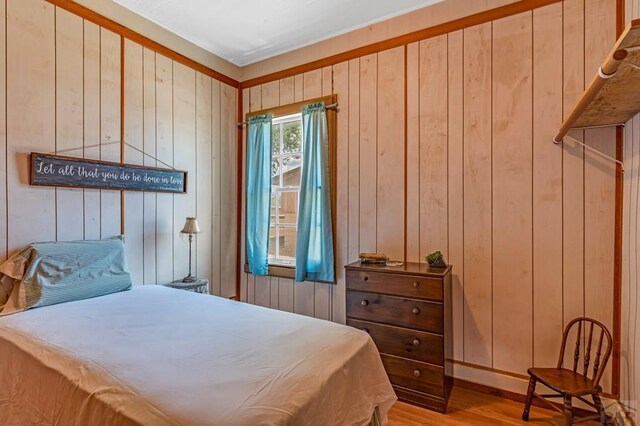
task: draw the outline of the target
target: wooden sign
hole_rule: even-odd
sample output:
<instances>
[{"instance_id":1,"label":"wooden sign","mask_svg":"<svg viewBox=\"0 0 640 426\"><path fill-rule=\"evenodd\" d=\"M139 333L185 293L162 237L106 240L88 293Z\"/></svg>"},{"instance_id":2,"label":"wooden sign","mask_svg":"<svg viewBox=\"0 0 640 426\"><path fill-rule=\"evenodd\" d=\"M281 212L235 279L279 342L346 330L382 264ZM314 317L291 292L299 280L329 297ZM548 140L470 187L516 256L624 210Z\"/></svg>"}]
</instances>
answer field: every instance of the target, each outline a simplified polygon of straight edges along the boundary
<instances>
[{"instance_id":1,"label":"wooden sign","mask_svg":"<svg viewBox=\"0 0 640 426\"><path fill-rule=\"evenodd\" d=\"M114 190L147 191L157 192L186 193L187 183L187 172L183 171L111 162L45 154L31 152L31 165L30 185L103 189Z\"/></svg>"}]
</instances>

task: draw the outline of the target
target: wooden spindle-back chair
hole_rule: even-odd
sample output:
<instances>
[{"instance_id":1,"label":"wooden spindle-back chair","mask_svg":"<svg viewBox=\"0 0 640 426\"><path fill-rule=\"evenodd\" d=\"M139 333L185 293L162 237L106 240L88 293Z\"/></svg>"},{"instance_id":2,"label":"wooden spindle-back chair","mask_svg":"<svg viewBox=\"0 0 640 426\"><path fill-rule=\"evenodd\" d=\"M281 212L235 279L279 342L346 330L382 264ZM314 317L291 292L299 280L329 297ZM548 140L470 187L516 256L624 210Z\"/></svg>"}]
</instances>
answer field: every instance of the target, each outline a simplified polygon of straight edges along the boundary
<instances>
[{"instance_id":1,"label":"wooden spindle-back chair","mask_svg":"<svg viewBox=\"0 0 640 426\"><path fill-rule=\"evenodd\" d=\"M610 333L604 325L598 321L583 316L570 321L563 333L561 349L556 368L530 368L528 372L530 376L530 380L524 410L522 416L523 420L528 421L530 408L534 397L540 399L564 415L566 425L570 425L574 422L573 415L572 398L576 398L597 410L597 414L579 419L581 421L593 418L598 419L604 424L609 424L599 395L602 390L599 384L612 351L612 338ZM564 368L566 351L569 337L575 327L577 327L571 369ZM535 392L537 381L559 393L555 394L540 395ZM559 409L554 405L549 403L545 398L563 398L563 409ZM595 350L591 372L592 349L595 343ZM585 397L590 395L594 402L588 401Z\"/></svg>"}]
</instances>

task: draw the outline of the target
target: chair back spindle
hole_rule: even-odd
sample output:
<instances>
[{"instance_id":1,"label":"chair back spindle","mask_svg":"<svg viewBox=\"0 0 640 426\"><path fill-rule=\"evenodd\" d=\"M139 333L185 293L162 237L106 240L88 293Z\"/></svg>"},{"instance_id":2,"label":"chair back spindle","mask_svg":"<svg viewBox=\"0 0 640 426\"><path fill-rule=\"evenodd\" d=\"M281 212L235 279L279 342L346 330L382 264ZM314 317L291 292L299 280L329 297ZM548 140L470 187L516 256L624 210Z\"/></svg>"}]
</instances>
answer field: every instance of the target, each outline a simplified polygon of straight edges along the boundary
<instances>
[{"instance_id":1,"label":"chair back spindle","mask_svg":"<svg viewBox=\"0 0 640 426\"><path fill-rule=\"evenodd\" d=\"M600 358L603 344L604 336L604 329L601 329L598 346L596 352L596 356L594 362L594 367L593 372L594 376L596 376L598 372L600 365Z\"/></svg>"},{"instance_id":2,"label":"chair back spindle","mask_svg":"<svg viewBox=\"0 0 640 426\"><path fill-rule=\"evenodd\" d=\"M578 364L580 356L580 346L582 327L582 323L578 321L578 330L576 339L576 343L574 353L574 357L573 372L577 372Z\"/></svg>"},{"instance_id":3,"label":"chair back spindle","mask_svg":"<svg viewBox=\"0 0 640 426\"><path fill-rule=\"evenodd\" d=\"M580 317L569 322L564 331L563 336L562 345L558 362L558 368L562 367L564 363L564 355L569 336L574 328L577 327L577 332L573 360L573 372L579 374L578 369L580 363L581 351L583 354L583 363L582 375L589 378L589 367L591 363L591 352L594 341L594 330L597 337L597 342L593 362L592 374L591 378L597 386L598 385L612 351L612 338L609 332L603 324L595 320L584 317ZM584 340L584 349L580 349Z\"/></svg>"},{"instance_id":4,"label":"chair back spindle","mask_svg":"<svg viewBox=\"0 0 640 426\"><path fill-rule=\"evenodd\" d=\"M585 347L584 365L583 374L585 376L587 376L590 362L591 349L593 333L594 325L594 323L591 323L590 325L588 341Z\"/></svg>"}]
</instances>

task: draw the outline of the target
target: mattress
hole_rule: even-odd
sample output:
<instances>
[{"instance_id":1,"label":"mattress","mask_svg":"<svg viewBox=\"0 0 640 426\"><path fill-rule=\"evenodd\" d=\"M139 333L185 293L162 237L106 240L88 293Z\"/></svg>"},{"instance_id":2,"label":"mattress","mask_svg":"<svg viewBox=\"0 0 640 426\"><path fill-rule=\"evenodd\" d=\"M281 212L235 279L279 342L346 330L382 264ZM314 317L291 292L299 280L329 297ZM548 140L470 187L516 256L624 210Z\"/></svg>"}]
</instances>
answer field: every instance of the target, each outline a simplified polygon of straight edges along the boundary
<instances>
[{"instance_id":1,"label":"mattress","mask_svg":"<svg viewBox=\"0 0 640 426\"><path fill-rule=\"evenodd\" d=\"M111 425L368 425L376 406L383 421L396 398L373 342L366 333L338 324L215 297L157 286L144 286L106 296L35 309L0 318L0 424Z\"/></svg>"}]
</instances>

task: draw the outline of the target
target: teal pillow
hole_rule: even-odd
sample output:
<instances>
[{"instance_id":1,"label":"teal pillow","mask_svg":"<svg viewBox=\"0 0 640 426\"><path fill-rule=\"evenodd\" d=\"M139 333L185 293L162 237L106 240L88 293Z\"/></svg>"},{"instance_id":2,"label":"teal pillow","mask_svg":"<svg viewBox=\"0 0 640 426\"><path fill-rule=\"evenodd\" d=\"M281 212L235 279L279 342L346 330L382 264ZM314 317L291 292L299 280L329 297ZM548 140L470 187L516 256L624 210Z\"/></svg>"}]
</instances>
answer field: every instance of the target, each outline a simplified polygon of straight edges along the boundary
<instances>
[{"instance_id":1,"label":"teal pillow","mask_svg":"<svg viewBox=\"0 0 640 426\"><path fill-rule=\"evenodd\" d=\"M21 283L26 304L26 309L91 298L130 289L132 284L126 260L125 247L121 236L108 239L99 240L35 243L28 246L23 254L27 255L26 269Z\"/></svg>"}]
</instances>

